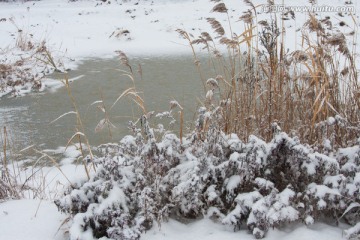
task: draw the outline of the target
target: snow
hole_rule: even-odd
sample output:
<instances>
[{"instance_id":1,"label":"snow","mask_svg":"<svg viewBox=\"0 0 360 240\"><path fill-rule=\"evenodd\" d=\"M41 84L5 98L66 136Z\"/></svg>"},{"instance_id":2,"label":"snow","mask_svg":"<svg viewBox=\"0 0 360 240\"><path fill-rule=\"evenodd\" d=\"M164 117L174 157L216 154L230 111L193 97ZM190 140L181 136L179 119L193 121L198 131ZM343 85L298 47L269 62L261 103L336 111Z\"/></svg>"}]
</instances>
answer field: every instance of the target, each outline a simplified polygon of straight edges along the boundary
<instances>
[{"instance_id":1,"label":"snow","mask_svg":"<svg viewBox=\"0 0 360 240\"><path fill-rule=\"evenodd\" d=\"M207 25L205 21L198 20L209 14L209 6L205 5L203 1L189 1L176 2L158 1L153 5L146 1L136 6L132 1L121 5L115 3L96 6L99 1L81 1L71 2L55 0L46 1L18 3L0 3L0 17L8 20L2 23L0 46L6 46L13 41L13 34L17 32L18 28L32 34L34 39L51 42L56 52L63 55L70 60L86 57L113 57L115 50L120 50L136 55L152 55L161 53L172 54L181 54L188 50L175 32L176 28L195 26L202 29L198 24ZM110 35L120 29L130 31L129 35L117 37ZM179 13L178 9L183 9L179 15L173 13ZM15 24L10 23L10 17Z\"/></svg>"},{"instance_id":2,"label":"snow","mask_svg":"<svg viewBox=\"0 0 360 240\"><path fill-rule=\"evenodd\" d=\"M208 201L210 201L210 202L215 200L218 196L217 192L216 194L216 188L215 190L216 185L212 185L208 187L206 191L207 197L208 197Z\"/></svg>"},{"instance_id":3,"label":"snow","mask_svg":"<svg viewBox=\"0 0 360 240\"><path fill-rule=\"evenodd\" d=\"M314 224L314 220L313 217L309 216L307 216L305 220L305 224L307 225L311 225Z\"/></svg>"},{"instance_id":4,"label":"snow","mask_svg":"<svg viewBox=\"0 0 360 240\"><path fill-rule=\"evenodd\" d=\"M172 220L166 223L162 224L160 229L155 227L143 235L143 240L161 240L165 239L178 240L196 240L200 239L213 240L233 240L237 239L250 240L254 240L254 236L245 230L234 232L232 228L217 224L208 219L205 219L188 224L185 224ZM270 230L265 238L268 240L287 240L285 239L300 240L304 239L311 240L337 240L342 239L342 231L340 228L320 223L316 223L310 227L300 225L295 228L287 228L280 230Z\"/></svg>"},{"instance_id":5,"label":"snow","mask_svg":"<svg viewBox=\"0 0 360 240\"><path fill-rule=\"evenodd\" d=\"M154 4L149 1L141 1L136 6L132 0L119 5L115 3L99 5L100 1L91 0L74 2L54 0L46 1L27 1L23 3L0 3L0 17L7 20L1 22L1 33L0 45L5 47L11 44L20 28L23 32L33 35L33 39L39 41L44 40L51 44L53 51L60 56L65 56L67 65L72 66L74 61L88 57L114 57L114 50L121 50L130 55L159 55L190 54L190 49L174 30L179 28L193 32L194 37L205 31L213 33L205 18L214 17L222 22L227 18L222 14L210 12L212 5L206 0L191 1L193 0L173 1L159 0ZM296 12L296 21L290 19L284 23L287 28L286 40L292 49L300 48L300 40L296 46L296 38L300 33L295 30L302 26L307 13ZM248 7L243 1L227 0L226 4L229 9L230 18L233 22L233 28L243 29L243 25L236 21ZM352 20L349 15L343 18L335 17L337 12L319 12L320 15L333 17L334 25L342 20L348 23L342 31L347 32L351 31ZM318 1L318 5L342 5L344 1L334 1L332 4L325 0ZM268 17L259 10L258 21ZM123 32L129 30L128 34L115 37L116 33ZM265 2L258 0L253 3L257 5ZM356 1L352 6L358 7ZM311 5L307 1L304 5Z\"/></svg>"},{"instance_id":6,"label":"snow","mask_svg":"<svg viewBox=\"0 0 360 240\"><path fill-rule=\"evenodd\" d=\"M119 189L121 188L115 186L110 192L108 197L102 201L100 206L96 208L96 210L99 214L107 208L110 208L113 203L115 202L119 204L125 212L128 212L128 208L126 202L126 197L122 189Z\"/></svg>"},{"instance_id":7,"label":"snow","mask_svg":"<svg viewBox=\"0 0 360 240\"><path fill-rule=\"evenodd\" d=\"M255 179L256 184L261 188L266 189L266 190L274 188L274 184L271 182L265 179L261 178L260 179L259 177Z\"/></svg>"},{"instance_id":8,"label":"snow","mask_svg":"<svg viewBox=\"0 0 360 240\"><path fill-rule=\"evenodd\" d=\"M310 192L310 193L314 194L317 198L322 199L327 195L340 195L339 191L335 189L331 189L328 187L324 185L317 185L314 183L313 183L309 185L308 188Z\"/></svg>"},{"instance_id":9,"label":"snow","mask_svg":"<svg viewBox=\"0 0 360 240\"><path fill-rule=\"evenodd\" d=\"M66 216L58 212L54 204L48 201L32 200L15 200L0 204L0 213L1 239L14 240L45 240L52 239L56 240L67 239L64 230L68 227L66 223L62 226ZM195 240L199 239L214 240L220 239L225 240L245 239L254 240L253 236L245 230L234 232L232 228L216 223L209 219L204 219L188 224L184 224L174 220L170 220L162 224L160 229L156 226L143 235L142 240L161 240L165 239L180 240ZM299 240L306 238L308 240L335 240L342 239L342 228L327 225L322 223L316 223L310 227L300 225L295 228L287 228L279 230L271 230L267 235L266 240L284 240L288 239ZM86 233L80 234L84 237Z\"/></svg>"},{"instance_id":10,"label":"snow","mask_svg":"<svg viewBox=\"0 0 360 240\"><path fill-rule=\"evenodd\" d=\"M333 117L329 117L327 120L328 125L334 125L336 123L336 119Z\"/></svg>"},{"instance_id":11,"label":"snow","mask_svg":"<svg viewBox=\"0 0 360 240\"><path fill-rule=\"evenodd\" d=\"M241 141L236 134L231 134L228 136L226 136L228 145L229 145L231 149L239 151L238 150L242 148L242 143ZM237 161L239 158L240 157L238 153L236 152L232 153L235 154L233 157L229 157L231 158L231 161Z\"/></svg>"},{"instance_id":12,"label":"snow","mask_svg":"<svg viewBox=\"0 0 360 240\"><path fill-rule=\"evenodd\" d=\"M254 203L256 201L262 197L262 196L259 192L255 191L253 192L248 193L244 193L238 194L238 196L236 198L236 202L241 205L245 207L250 208Z\"/></svg>"},{"instance_id":13,"label":"snow","mask_svg":"<svg viewBox=\"0 0 360 240\"><path fill-rule=\"evenodd\" d=\"M231 154L229 160L232 161L236 162L237 161L240 159L240 154L237 152L235 152Z\"/></svg>"},{"instance_id":14,"label":"snow","mask_svg":"<svg viewBox=\"0 0 360 240\"><path fill-rule=\"evenodd\" d=\"M63 158L59 161L64 165L74 163L75 159L76 161L78 157L81 156L81 151L80 146L79 144L75 144L67 147L58 147L58 148L54 150L48 149L43 151L47 153L58 154L62 154L63 156ZM81 146L83 147L81 148L86 149L86 146L84 145Z\"/></svg>"},{"instance_id":15,"label":"snow","mask_svg":"<svg viewBox=\"0 0 360 240\"><path fill-rule=\"evenodd\" d=\"M320 211L321 210L325 208L326 208L327 204L326 203L323 199L320 199L317 203L317 207Z\"/></svg>"},{"instance_id":16,"label":"snow","mask_svg":"<svg viewBox=\"0 0 360 240\"><path fill-rule=\"evenodd\" d=\"M49 77L45 77L42 81L43 85L40 91L49 90L50 92L54 92L58 89L64 86L64 82L60 80L48 78ZM73 78L68 79L69 84L70 83L77 80L81 79L86 75L80 75Z\"/></svg>"},{"instance_id":17,"label":"snow","mask_svg":"<svg viewBox=\"0 0 360 240\"><path fill-rule=\"evenodd\" d=\"M360 222L358 223L353 227L351 229L347 230L344 231L346 237L350 238L352 237L356 239L356 235L360 233Z\"/></svg>"},{"instance_id":18,"label":"snow","mask_svg":"<svg viewBox=\"0 0 360 240\"><path fill-rule=\"evenodd\" d=\"M0 215L1 239L12 240L45 240L52 239L57 240L64 239L63 231L58 231L61 227L62 222L66 219L66 215L60 213L52 202L39 200L16 200L5 202L0 204Z\"/></svg>"},{"instance_id":19,"label":"snow","mask_svg":"<svg viewBox=\"0 0 360 240\"><path fill-rule=\"evenodd\" d=\"M357 172L354 178L354 184L359 187L360 185L360 172Z\"/></svg>"},{"instance_id":20,"label":"snow","mask_svg":"<svg viewBox=\"0 0 360 240\"><path fill-rule=\"evenodd\" d=\"M290 189L287 188L283 190L279 195L279 202L283 205L289 205L290 203L290 199L294 197L295 193L295 192Z\"/></svg>"},{"instance_id":21,"label":"snow","mask_svg":"<svg viewBox=\"0 0 360 240\"><path fill-rule=\"evenodd\" d=\"M241 182L241 176L239 175L234 175L230 177L227 184L226 189L229 192L233 192L233 190L239 186Z\"/></svg>"},{"instance_id":22,"label":"snow","mask_svg":"<svg viewBox=\"0 0 360 240\"><path fill-rule=\"evenodd\" d=\"M339 188L340 184L346 181L346 179L341 173L340 175L332 176L327 176L324 181L324 184L328 186L332 186L334 188Z\"/></svg>"}]
</instances>

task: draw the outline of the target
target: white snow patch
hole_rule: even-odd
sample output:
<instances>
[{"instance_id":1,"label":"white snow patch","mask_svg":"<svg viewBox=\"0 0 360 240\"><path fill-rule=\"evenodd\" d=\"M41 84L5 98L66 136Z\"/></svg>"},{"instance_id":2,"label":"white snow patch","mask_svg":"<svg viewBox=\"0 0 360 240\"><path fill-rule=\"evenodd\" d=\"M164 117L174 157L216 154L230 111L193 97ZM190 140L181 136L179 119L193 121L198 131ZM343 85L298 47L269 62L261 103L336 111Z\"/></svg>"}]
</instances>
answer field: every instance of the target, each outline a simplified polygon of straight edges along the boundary
<instances>
[{"instance_id":1,"label":"white snow patch","mask_svg":"<svg viewBox=\"0 0 360 240\"><path fill-rule=\"evenodd\" d=\"M226 186L226 190L229 192L233 192L234 190L235 189L240 185L241 181L241 176L239 175L234 175L229 178Z\"/></svg>"},{"instance_id":2,"label":"white snow patch","mask_svg":"<svg viewBox=\"0 0 360 240\"><path fill-rule=\"evenodd\" d=\"M143 235L142 240L162 240L166 239L177 240L197 240L201 239L212 240L236 240L240 239L245 240L254 240L254 236L245 230L234 232L232 228L223 225L217 224L208 219L204 219L188 224L184 224L174 220L170 220L170 221L161 225L161 229L154 227ZM302 225L298 225L294 228L286 228L279 230L270 230L266 235L266 240L301 240L305 239L310 240L336 240L343 239L342 234L342 228L331 226L320 223L316 223L310 227Z\"/></svg>"},{"instance_id":3,"label":"white snow patch","mask_svg":"<svg viewBox=\"0 0 360 240\"><path fill-rule=\"evenodd\" d=\"M65 239L62 231L57 232L66 217L66 215L61 214L53 203L48 201L34 200L14 200L9 202L0 203L0 213L1 239L12 240L44 240L53 239L58 240Z\"/></svg>"}]
</instances>

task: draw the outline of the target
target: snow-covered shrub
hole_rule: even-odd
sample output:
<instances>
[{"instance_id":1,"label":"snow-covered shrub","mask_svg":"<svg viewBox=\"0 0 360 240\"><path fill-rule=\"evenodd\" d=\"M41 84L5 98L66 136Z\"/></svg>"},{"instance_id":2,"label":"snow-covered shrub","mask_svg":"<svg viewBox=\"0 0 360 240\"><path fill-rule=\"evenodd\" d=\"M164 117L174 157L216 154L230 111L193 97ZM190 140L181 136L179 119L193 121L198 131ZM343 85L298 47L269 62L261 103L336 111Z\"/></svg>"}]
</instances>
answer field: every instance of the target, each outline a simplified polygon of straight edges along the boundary
<instances>
[{"instance_id":1,"label":"snow-covered shrub","mask_svg":"<svg viewBox=\"0 0 360 240\"><path fill-rule=\"evenodd\" d=\"M173 134L166 134L160 143L156 143L154 137L150 134L153 129L147 129L146 139L139 132L132 136L125 136L119 144L108 144L100 146L99 150L103 156L95 159L95 163L98 167L96 172L90 179L69 188L64 197L55 201L60 211L68 213L75 217L70 231L71 239L85 239L88 235L98 238L104 237L112 239L138 239L141 232L152 227L155 221L160 221L170 213L168 195L160 184L161 178L165 172L172 168L178 163L179 139ZM144 126L148 125L144 116L142 120Z\"/></svg>"},{"instance_id":2,"label":"snow-covered shrub","mask_svg":"<svg viewBox=\"0 0 360 240\"><path fill-rule=\"evenodd\" d=\"M315 152L309 147L303 145L295 138L290 138L284 132L276 135L270 143L266 143L253 137L249 138L249 143L245 145L243 150L246 155L234 152L232 156L236 155L240 162L234 166L238 172L239 176L246 176L250 181L240 187L232 207L222 222L239 228L244 222L257 238L262 238L267 229L289 222L300 220L307 224L312 224L316 218L329 217L338 220L343 213L345 219L354 218L353 212L345 210L352 204L359 203L359 188L356 184L357 176L343 170L345 166L353 166L350 171L359 171L358 154L358 146L340 150L328 156ZM354 224L360 220L358 218L349 223ZM253 160L250 156L257 156ZM244 189L249 189L245 194ZM228 162L232 161L231 156Z\"/></svg>"},{"instance_id":3,"label":"snow-covered shrub","mask_svg":"<svg viewBox=\"0 0 360 240\"><path fill-rule=\"evenodd\" d=\"M351 239L358 239L358 238L360 235L360 222L358 222L355 226L345 231L345 234L346 238Z\"/></svg>"},{"instance_id":4,"label":"snow-covered shrub","mask_svg":"<svg viewBox=\"0 0 360 240\"><path fill-rule=\"evenodd\" d=\"M358 234L360 178L359 145L330 151L326 153L319 153L309 146L301 144L297 137L290 137L278 128L270 142L266 142L254 136L250 136L248 142L243 142L234 134L227 135L219 130L221 123L220 109L208 110L200 108L196 128L191 134L181 140L173 133L163 131L163 127L156 129L151 128L145 115L140 120L143 129L137 129L136 124L130 124L135 136L126 136L117 144L107 144L99 147L102 156L95 159L97 170L91 179L69 189L56 203L61 211L71 214L74 218L70 233L72 239L85 239L87 234L97 238L105 237L111 239L139 239L142 232L171 217L182 219L194 219L206 216L224 224L231 225L237 230L245 227L251 231L256 238L263 238L269 228L280 227L290 222L301 221L308 225L319 219L328 218L338 221L344 220L355 227L346 232L347 236L352 237ZM156 136L162 131L162 136Z\"/></svg>"}]
</instances>

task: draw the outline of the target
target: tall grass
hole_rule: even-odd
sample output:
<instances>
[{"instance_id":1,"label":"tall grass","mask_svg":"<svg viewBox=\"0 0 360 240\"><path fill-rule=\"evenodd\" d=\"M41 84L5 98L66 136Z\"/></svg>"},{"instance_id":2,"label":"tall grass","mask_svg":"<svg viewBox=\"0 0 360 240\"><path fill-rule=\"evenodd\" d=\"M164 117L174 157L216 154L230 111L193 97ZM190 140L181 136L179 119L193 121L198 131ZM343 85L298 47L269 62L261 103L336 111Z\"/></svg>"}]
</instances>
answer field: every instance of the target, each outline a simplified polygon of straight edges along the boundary
<instances>
[{"instance_id":1,"label":"tall grass","mask_svg":"<svg viewBox=\"0 0 360 240\"><path fill-rule=\"evenodd\" d=\"M0 150L0 201L10 199L17 199L21 197L21 192L17 181L18 179L16 178L14 162L9 160L8 157L8 152L10 152L11 147L11 144L6 127L3 127L3 129L1 129L0 136L0 142L2 146L2 153ZM13 165L12 169L14 170L14 173L11 173L10 170L9 165L11 164Z\"/></svg>"},{"instance_id":2,"label":"tall grass","mask_svg":"<svg viewBox=\"0 0 360 240\"><path fill-rule=\"evenodd\" d=\"M212 64L217 75L207 81L206 108L211 111L220 106L221 116L219 124L225 133L237 133L241 139L245 140L251 135L259 136L266 140L270 140L274 131L279 127L284 131L300 137L302 141L322 147L329 141L334 146L343 146L360 136L360 91L357 70L355 64L355 49L350 50L347 41L349 37L333 31L327 27L331 22L329 18L319 19L314 15L310 13L301 31L301 43L300 50L286 51L287 47L294 48L285 44L286 29L283 20L295 16L293 12L277 14L269 14L267 20L258 21L257 8L250 0L244 1L250 8L238 19L243 22L245 30L239 35L235 35L230 20L228 29L213 17L207 19L220 41L216 43L210 33L204 31L198 38L192 38L190 33L183 30L177 30L189 43L194 54L195 63L200 73L200 77L204 83L201 66L198 62L194 45L201 44L208 51ZM212 11L227 14L228 10L224 3L217 1ZM224 45L228 50L226 54L221 54L218 49ZM354 23L354 31L350 33L350 37L357 32L355 20L352 16Z\"/></svg>"}]
</instances>

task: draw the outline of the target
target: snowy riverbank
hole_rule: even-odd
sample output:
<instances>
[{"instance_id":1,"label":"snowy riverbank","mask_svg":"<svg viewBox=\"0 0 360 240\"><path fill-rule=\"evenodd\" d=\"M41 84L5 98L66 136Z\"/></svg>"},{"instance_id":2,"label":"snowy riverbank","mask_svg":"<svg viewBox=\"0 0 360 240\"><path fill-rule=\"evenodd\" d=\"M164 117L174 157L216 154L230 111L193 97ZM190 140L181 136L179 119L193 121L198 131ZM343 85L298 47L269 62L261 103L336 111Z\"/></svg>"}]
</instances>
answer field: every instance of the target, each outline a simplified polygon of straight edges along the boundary
<instances>
[{"instance_id":1,"label":"snowy riverbank","mask_svg":"<svg viewBox=\"0 0 360 240\"><path fill-rule=\"evenodd\" d=\"M14 83L19 77L0 79L3 83L11 80L12 84L0 90L0 96L7 94L12 91L19 95L25 94L35 89L42 91L46 88L52 88L51 84L43 83L44 87L39 85L42 77L56 68L62 71L72 69L81 63L81 59L94 57L107 58L116 56L115 51L120 50L131 56L142 56L191 54L191 50L186 41L180 37L176 30L180 29L190 32L195 38L203 32L213 33L207 18L215 18L225 26L225 32L229 35L228 20L227 15L216 12L211 12L212 4L205 0L165 1L167 0L153 1L147 0L118 2L114 1L71 1L50 0L46 1L0 2L0 65L0 73L10 75L10 67L32 55L40 48L46 45L46 50L40 57L24 62L22 66L12 70L15 76L27 69L29 81L35 77L35 84L26 83L21 85ZM308 15L307 11L295 12L295 16L287 16L282 26L286 29L285 45L292 50L301 49L301 29ZM358 26L353 21L359 19L355 12L346 12L339 15L336 11L316 12L318 19L330 19L334 30L350 35ZM238 20L250 6L242 1L228 0L226 4L234 35L238 35L245 31L243 23ZM318 6L350 6L355 10L359 8L359 3L355 1L349 5L343 5L347 1L339 0L329 3L325 1L319 1ZM267 18L269 14L264 14L264 1L253 1L258 13L256 17L258 22ZM312 6L307 1L300 6ZM360 35L356 34L353 40L357 41ZM218 49L226 50L219 44ZM205 51L199 47L198 52Z\"/></svg>"}]
</instances>

